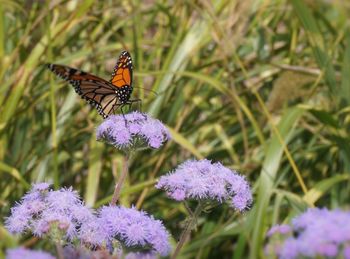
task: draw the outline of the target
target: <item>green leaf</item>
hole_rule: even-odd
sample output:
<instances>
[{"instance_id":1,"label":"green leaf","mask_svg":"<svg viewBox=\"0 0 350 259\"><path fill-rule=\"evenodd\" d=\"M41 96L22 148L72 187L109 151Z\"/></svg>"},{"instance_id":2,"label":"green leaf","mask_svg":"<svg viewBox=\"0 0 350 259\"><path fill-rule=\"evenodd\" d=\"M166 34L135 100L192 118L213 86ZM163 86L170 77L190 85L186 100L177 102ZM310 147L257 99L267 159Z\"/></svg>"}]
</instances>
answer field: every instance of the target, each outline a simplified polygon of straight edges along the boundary
<instances>
[{"instance_id":1,"label":"green leaf","mask_svg":"<svg viewBox=\"0 0 350 259\"><path fill-rule=\"evenodd\" d=\"M316 117L319 121L326 125L333 127L337 129L341 127L340 126L338 120L333 117L333 115L328 112L324 110L309 109L310 113Z\"/></svg>"},{"instance_id":2,"label":"green leaf","mask_svg":"<svg viewBox=\"0 0 350 259\"><path fill-rule=\"evenodd\" d=\"M311 189L304 195L303 199L307 202L311 204L313 204L329 191L333 186L343 181L349 181L350 177L350 175L346 175L342 174L344 175L336 175L327 179L325 179L319 182Z\"/></svg>"}]
</instances>

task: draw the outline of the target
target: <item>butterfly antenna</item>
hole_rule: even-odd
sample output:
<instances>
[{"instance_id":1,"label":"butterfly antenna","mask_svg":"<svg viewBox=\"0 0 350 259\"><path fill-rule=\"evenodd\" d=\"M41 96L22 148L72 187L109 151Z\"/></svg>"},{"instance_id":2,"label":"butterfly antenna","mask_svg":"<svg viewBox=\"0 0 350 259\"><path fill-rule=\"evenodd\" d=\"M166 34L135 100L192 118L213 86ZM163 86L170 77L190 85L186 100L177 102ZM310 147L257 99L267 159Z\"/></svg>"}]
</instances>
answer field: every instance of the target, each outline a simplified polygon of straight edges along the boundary
<instances>
[{"instance_id":1,"label":"butterfly antenna","mask_svg":"<svg viewBox=\"0 0 350 259\"><path fill-rule=\"evenodd\" d=\"M142 89L152 93L156 96L158 96L158 93L155 91L141 87L132 87L135 88Z\"/></svg>"}]
</instances>

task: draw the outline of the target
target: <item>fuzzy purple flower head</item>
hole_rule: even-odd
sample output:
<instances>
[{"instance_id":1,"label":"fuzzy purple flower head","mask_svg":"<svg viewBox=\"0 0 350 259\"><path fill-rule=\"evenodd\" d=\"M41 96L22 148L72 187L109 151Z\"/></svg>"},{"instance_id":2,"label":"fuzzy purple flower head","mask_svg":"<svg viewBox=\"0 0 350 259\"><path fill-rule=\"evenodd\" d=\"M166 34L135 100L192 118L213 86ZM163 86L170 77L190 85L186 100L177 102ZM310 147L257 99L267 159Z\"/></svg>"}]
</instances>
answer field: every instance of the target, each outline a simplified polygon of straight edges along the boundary
<instances>
[{"instance_id":1,"label":"fuzzy purple flower head","mask_svg":"<svg viewBox=\"0 0 350 259\"><path fill-rule=\"evenodd\" d=\"M116 239L123 243L126 247L139 248L137 247L149 248L150 252L156 252L163 256L170 254L169 234L160 220L157 220L143 211L139 211L134 208L127 208L116 206L106 206L101 208L98 216L101 225L103 225L107 231L110 240Z\"/></svg>"},{"instance_id":2,"label":"fuzzy purple flower head","mask_svg":"<svg viewBox=\"0 0 350 259\"><path fill-rule=\"evenodd\" d=\"M156 259L158 258L156 254L154 253L146 253L136 252L133 252L129 253L125 255L125 259Z\"/></svg>"},{"instance_id":3,"label":"fuzzy purple flower head","mask_svg":"<svg viewBox=\"0 0 350 259\"><path fill-rule=\"evenodd\" d=\"M252 193L249 185L245 178L234 171L225 167L220 163L213 163L207 159L198 161L189 160L180 165L172 172L160 178L155 188L166 190L168 196L178 201L182 201L186 199L204 200L203 199L215 200L221 203L229 199L231 207L235 208L240 211L248 209L252 201Z\"/></svg>"},{"instance_id":4,"label":"fuzzy purple flower head","mask_svg":"<svg viewBox=\"0 0 350 259\"><path fill-rule=\"evenodd\" d=\"M276 226L272 227L268 233L269 241L265 248L265 252L269 255L276 255L280 258L286 259L303 258L314 258L329 257L334 258L336 257L350 259L349 247L350 241L350 213L349 211L321 209L316 208L314 209L310 209L292 220L292 224L290 226L286 225Z\"/></svg>"},{"instance_id":5,"label":"fuzzy purple flower head","mask_svg":"<svg viewBox=\"0 0 350 259\"><path fill-rule=\"evenodd\" d=\"M97 213L84 205L77 193L71 189L62 188L56 191L50 189L49 185L44 183L33 185L31 190L11 209L11 215L6 219L5 226L11 233L18 234L29 232L39 237L45 237L54 242L64 242L64 244L75 244L80 243L82 246L80 251L71 247L65 252L79 254L89 254L89 248L100 248L106 252L120 249L120 244L127 248L138 249L142 249L138 252L130 255L147 258L155 258L157 253L163 256L168 255L170 251L169 234L161 221L155 219L142 211L138 211L134 208L128 208L112 206L106 206L101 208Z\"/></svg>"},{"instance_id":6,"label":"fuzzy purple flower head","mask_svg":"<svg viewBox=\"0 0 350 259\"><path fill-rule=\"evenodd\" d=\"M282 235L289 234L292 230L292 229L289 225L285 224L281 225L276 225L274 226L268 231L267 236L270 237L273 235L277 234L277 233Z\"/></svg>"},{"instance_id":7,"label":"fuzzy purple flower head","mask_svg":"<svg viewBox=\"0 0 350 259\"><path fill-rule=\"evenodd\" d=\"M8 249L7 251L6 258L9 259L55 259L55 257L48 253L42 251L38 251L30 250L25 248L19 247L20 248Z\"/></svg>"},{"instance_id":8,"label":"fuzzy purple flower head","mask_svg":"<svg viewBox=\"0 0 350 259\"><path fill-rule=\"evenodd\" d=\"M22 197L21 201L14 206L11 210L11 215L6 219L5 226L12 234L19 234L27 232L30 232L39 237L43 237L50 236L51 239L56 240L64 240L69 241L75 239L82 223L93 218L93 214L83 203L76 192L71 189L67 189L63 188L59 190L54 191L49 188L49 184L45 183L33 184L31 191Z\"/></svg>"},{"instance_id":9,"label":"fuzzy purple flower head","mask_svg":"<svg viewBox=\"0 0 350 259\"><path fill-rule=\"evenodd\" d=\"M156 259L160 257L154 252L127 252L120 248L115 251L114 252L112 256L107 249L104 249L90 250L83 247L78 247L70 245L71 246L65 246L63 250L63 254L65 259L117 259L121 258L128 259Z\"/></svg>"},{"instance_id":10,"label":"fuzzy purple flower head","mask_svg":"<svg viewBox=\"0 0 350 259\"><path fill-rule=\"evenodd\" d=\"M158 120L153 118L146 114L135 111L131 113L123 115L111 115L101 123L97 129L96 135L98 140L103 140L119 149L130 149L141 148L146 146L157 149L165 142L171 138L168 129Z\"/></svg>"},{"instance_id":11,"label":"fuzzy purple flower head","mask_svg":"<svg viewBox=\"0 0 350 259\"><path fill-rule=\"evenodd\" d=\"M92 248L97 247L105 247L110 244L111 238L109 234L108 233L108 229L103 220L98 217L94 215L94 217L86 221L84 221L80 228L79 233L79 238L82 244L83 244L88 247Z\"/></svg>"}]
</instances>

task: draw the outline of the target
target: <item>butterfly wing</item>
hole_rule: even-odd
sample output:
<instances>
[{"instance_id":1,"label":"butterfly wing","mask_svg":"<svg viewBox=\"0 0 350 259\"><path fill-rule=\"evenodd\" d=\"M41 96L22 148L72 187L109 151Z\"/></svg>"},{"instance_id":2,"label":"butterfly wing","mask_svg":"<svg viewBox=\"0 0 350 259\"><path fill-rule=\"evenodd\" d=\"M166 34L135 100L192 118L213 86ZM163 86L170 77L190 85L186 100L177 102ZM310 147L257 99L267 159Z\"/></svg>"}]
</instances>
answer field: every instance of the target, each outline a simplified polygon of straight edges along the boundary
<instances>
[{"instance_id":1,"label":"butterfly wing","mask_svg":"<svg viewBox=\"0 0 350 259\"><path fill-rule=\"evenodd\" d=\"M131 88L132 90L132 75L133 71L132 60L130 55L127 51L123 51L120 55L113 72L112 77L110 81L115 87L120 88Z\"/></svg>"},{"instance_id":2,"label":"butterfly wing","mask_svg":"<svg viewBox=\"0 0 350 259\"><path fill-rule=\"evenodd\" d=\"M105 119L109 115L113 113L115 109L118 104L118 98L115 87L110 83L103 79L88 73L66 66L54 64L47 64L47 67L54 73L61 78L69 82L74 88L77 93L84 99L89 103L96 108L100 115L102 115Z\"/></svg>"}]
</instances>

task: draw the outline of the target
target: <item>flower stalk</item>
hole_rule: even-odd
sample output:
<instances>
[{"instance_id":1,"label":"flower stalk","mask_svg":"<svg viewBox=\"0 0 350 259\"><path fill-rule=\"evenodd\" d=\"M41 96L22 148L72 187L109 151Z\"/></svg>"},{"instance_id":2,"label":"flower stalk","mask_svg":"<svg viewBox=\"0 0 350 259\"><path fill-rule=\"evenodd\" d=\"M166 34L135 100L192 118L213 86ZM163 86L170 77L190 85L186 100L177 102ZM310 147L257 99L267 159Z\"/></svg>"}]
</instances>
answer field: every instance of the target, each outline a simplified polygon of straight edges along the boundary
<instances>
[{"instance_id":1,"label":"flower stalk","mask_svg":"<svg viewBox=\"0 0 350 259\"><path fill-rule=\"evenodd\" d=\"M111 205L115 206L117 203L120 197L120 193L125 180L128 174L129 168L129 162L130 156L131 155L127 154L123 157L123 165L121 174L118 181L115 186L114 192L110 204Z\"/></svg>"},{"instance_id":2,"label":"flower stalk","mask_svg":"<svg viewBox=\"0 0 350 259\"><path fill-rule=\"evenodd\" d=\"M55 243L57 254L58 259L64 259L65 257L64 258L64 253L62 245L61 246L60 242L55 242Z\"/></svg>"},{"instance_id":3,"label":"flower stalk","mask_svg":"<svg viewBox=\"0 0 350 259\"><path fill-rule=\"evenodd\" d=\"M183 246L187 240L191 232L195 227L197 222L197 219L201 212L203 207L201 202L199 202L194 212L190 214L189 218L185 227L181 234L179 241L172 256L171 255L171 259L175 259L178 255Z\"/></svg>"}]
</instances>

